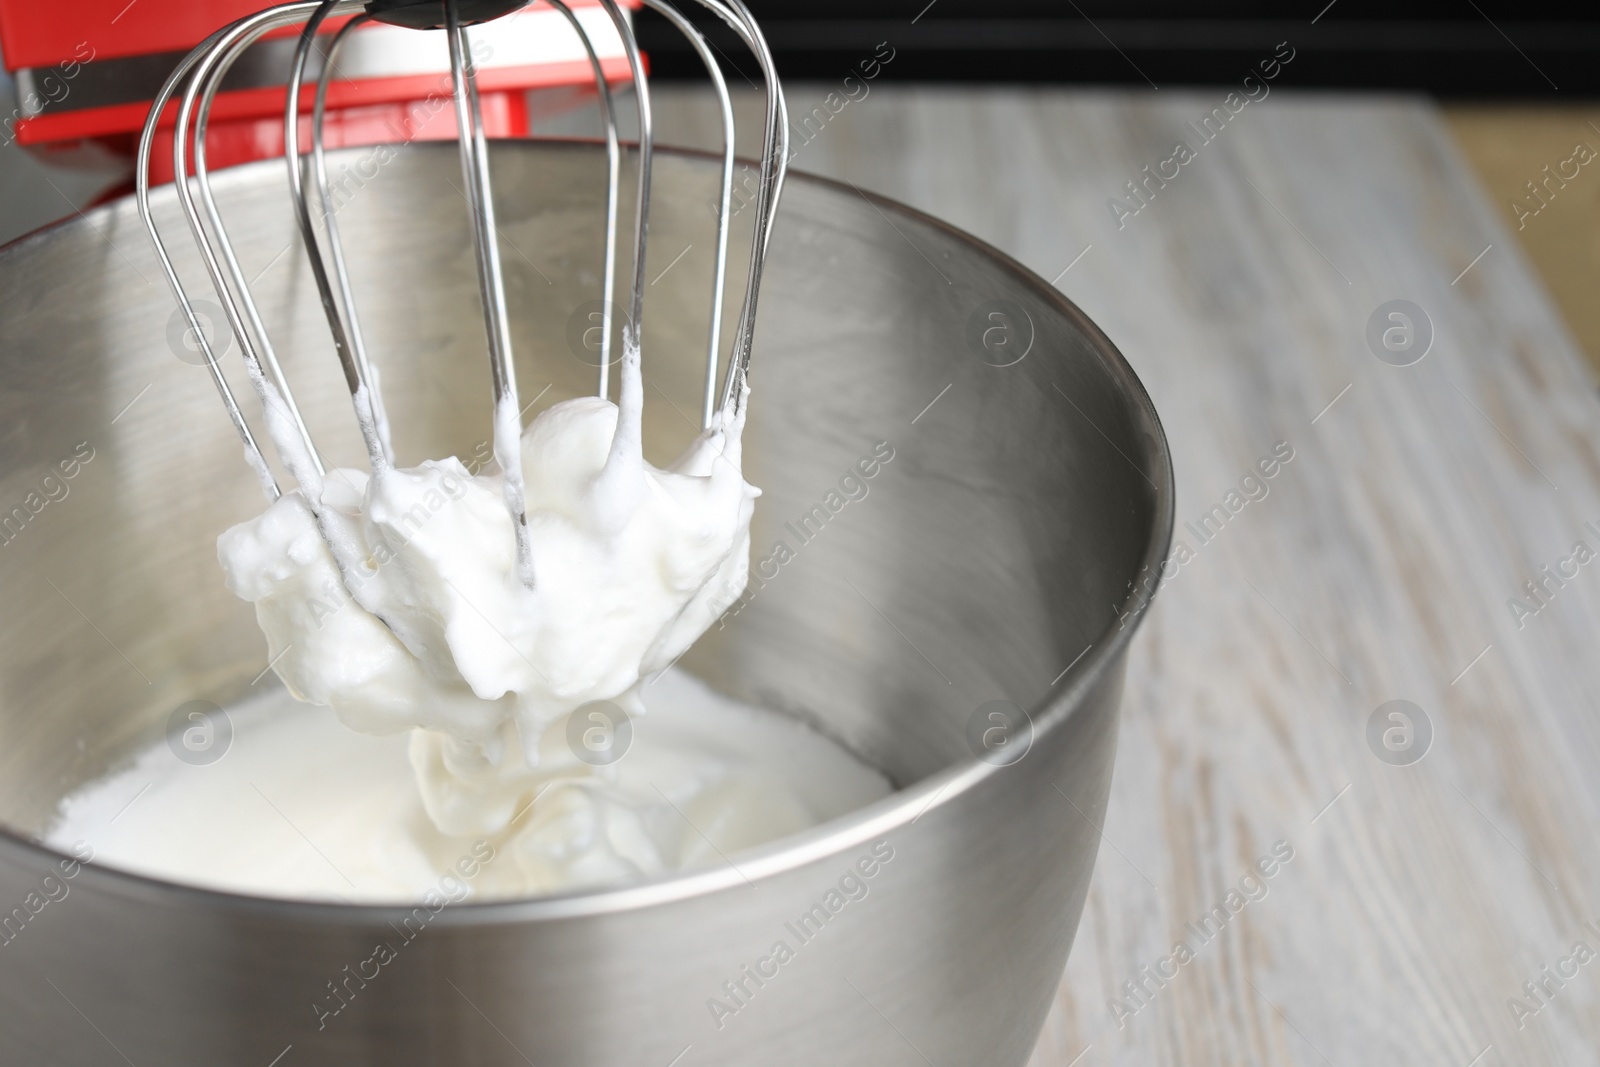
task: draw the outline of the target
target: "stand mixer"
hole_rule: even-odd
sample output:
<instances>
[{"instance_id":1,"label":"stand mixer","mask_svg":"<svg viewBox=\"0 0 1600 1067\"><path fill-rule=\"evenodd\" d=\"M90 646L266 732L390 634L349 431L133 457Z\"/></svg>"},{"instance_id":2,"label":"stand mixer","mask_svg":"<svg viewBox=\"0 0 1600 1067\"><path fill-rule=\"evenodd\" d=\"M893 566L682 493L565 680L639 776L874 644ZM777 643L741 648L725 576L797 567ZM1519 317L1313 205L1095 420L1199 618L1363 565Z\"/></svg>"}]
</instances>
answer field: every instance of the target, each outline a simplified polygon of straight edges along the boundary
<instances>
[{"instance_id":1,"label":"stand mixer","mask_svg":"<svg viewBox=\"0 0 1600 1067\"><path fill-rule=\"evenodd\" d=\"M599 143L498 140L471 135L470 49L458 49L466 145L416 144L385 169L383 187L330 218L322 186L355 150L300 149L301 210L274 159L205 174L201 131L210 80L170 86L168 110L189 116L174 159L190 186L150 187L0 250L0 503L86 442L70 491L0 548L0 583L14 593L0 619L0 1036L5 1058L86 1067L120 1062L275 1067L547 1067L1024 1065L1047 1016L1087 895L1110 785L1128 644L1134 630L1105 609L1166 556L1172 520L1171 460L1156 416L1134 373L1092 321L1044 281L995 249L913 209L805 174L783 175L782 93L768 72L762 210L729 218L729 154L626 147L610 134ZM484 390L503 403L515 385L504 354L567 397L607 388L569 346L565 319L613 290L628 165L649 195L633 232L675 251L716 231L720 249L705 270L644 274L636 251L626 312L594 324L626 390L649 351L656 413L699 406L697 428L740 403L760 292L761 387L744 448L762 495L752 536L768 546L881 440L899 457L726 627L702 638L681 665L720 693L809 723L893 780L894 795L711 868L538 898L453 904L418 919L415 907L275 900L179 885L43 845L61 799L161 742L173 711L188 701L237 702L262 674L261 635L249 611L216 580L217 531L258 511L269 478L239 479L237 447L253 432L260 465L284 495L318 477L322 455L364 454L374 469L389 461L386 421L404 450L463 455L482 432ZM200 322L193 280L177 286L192 339L214 344L205 374L160 343L173 313L161 290L165 273L209 281L249 367L253 401L214 418L220 369L238 373ZM724 219L752 247L749 283L708 389L707 276L718 272ZM1002 766L978 758L967 738L972 716L1000 698L1029 713L1033 739L1024 759ZM969 321L999 300L1024 312L1035 334L1028 359L998 368L966 343ZM490 234L561 267L520 294L509 256L497 299ZM188 68L209 77L262 21L222 31ZM262 18L300 22L374 13L356 3L295 3ZM826 926L772 977L773 944L807 916ZM375 979L359 978L375 946L426 926ZM870 894L820 921L846 877L870 880ZM262 283L254 276L296 240L315 252ZM465 3L427 14L447 34L478 17ZM326 1026L317 1011L335 980L355 997ZM30 917L24 903L62 884L71 892ZM752 39L761 40L739 4L723 4ZM640 276L651 290L649 325L641 327Z\"/></svg>"}]
</instances>

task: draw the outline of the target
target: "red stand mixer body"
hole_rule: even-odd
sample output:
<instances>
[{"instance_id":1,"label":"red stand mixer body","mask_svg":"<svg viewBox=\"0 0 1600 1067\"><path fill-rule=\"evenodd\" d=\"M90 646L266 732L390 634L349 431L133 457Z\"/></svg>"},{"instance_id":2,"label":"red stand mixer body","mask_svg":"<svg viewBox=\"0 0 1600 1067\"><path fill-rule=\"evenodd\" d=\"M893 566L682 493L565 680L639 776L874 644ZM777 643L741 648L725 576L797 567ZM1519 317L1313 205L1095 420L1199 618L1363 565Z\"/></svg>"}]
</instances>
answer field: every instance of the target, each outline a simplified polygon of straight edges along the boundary
<instances>
[{"instance_id":1,"label":"red stand mixer body","mask_svg":"<svg viewBox=\"0 0 1600 1067\"><path fill-rule=\"evenodd\" d=\"M220 27L262 8L265 0L80 0L46 6L27 0L0 0L0 48L16 83L19 108L4 120L15 142L59 164L118 157L131 161L153 97L182 56ZM372 23L353 31L329 88L324 144L330 147L456 138L444 35L422 34ZM553 8L534 5L481 28L477 56L485 133L491 137L527 137L530 124L527 92L535 88L593 86L593 72L575 35ZM243 56L217 96L207 139L207 158L212 169L283 155L285 85L296 33L269 35ZM568 0L596 42L608 82L629 81L628 63L596 0ZM151 157L152 181L169 182L173 176L171 126L178 105L169 105ZM313 93L301 92L302 109L310 111ZM305 123L302 150L309 151L309 123ZM346 20L328 21L330 34Z\"/></svg>"}]
</instances>

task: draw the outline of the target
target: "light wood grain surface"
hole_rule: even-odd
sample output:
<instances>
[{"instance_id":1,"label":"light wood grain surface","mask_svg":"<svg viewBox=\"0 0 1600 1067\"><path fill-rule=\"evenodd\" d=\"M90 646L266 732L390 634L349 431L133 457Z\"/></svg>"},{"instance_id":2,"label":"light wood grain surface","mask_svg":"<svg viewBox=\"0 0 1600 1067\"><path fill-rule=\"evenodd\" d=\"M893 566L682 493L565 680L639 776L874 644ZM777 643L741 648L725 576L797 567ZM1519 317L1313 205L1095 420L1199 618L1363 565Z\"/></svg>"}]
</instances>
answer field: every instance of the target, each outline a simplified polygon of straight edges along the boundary
<instances>
[{"instance_id":1,"label":"light wood grain surface","mask_svg":"<svg viewBox=\"0 0 1600 1067\"><path fill-rule=\"evenodd\" d=\"M1528 1065L1600 1063L1600 960L1573 957L1578 942L1600 954L1600 558L1516 615L1507 602L1583 543L1600 553L1600 406L1590 374L1498 212L1471 176L1434 107L1419 101L1277 94L1247 107L1120 230L1107 201L1164 158L1225 92L1121 95L1059 91L880 88L836 114L797 154L794 165L901 199L991 241L1056 283L1106 330L1142 377L1164 421L1177 463L1179 538L1195 553L1158 596L1132 654L1113 794L1088 906L1033 1067L1153 1064ZM1410 367L1380 362L1365 339L1372 312L1396 298L1416 303L1433 323L1432 349ZM1392 699L1413 701L1432 728L1431 748L1411 766L1385 764L1366 739L1369 716ZM1294 455L1207 543L1186 527L1227 497L1276 445ZM663 137L709 146L716 129L702 95L674 90L660 104ZM795 85L790 106L808 113L834 86ZM1220 904L1229 921L1208 941L1193 930ZM1245 879L1276 845L1293 859ZM1181 940L1193 958L1164 963Z\"/></svg>"}]
</instances>

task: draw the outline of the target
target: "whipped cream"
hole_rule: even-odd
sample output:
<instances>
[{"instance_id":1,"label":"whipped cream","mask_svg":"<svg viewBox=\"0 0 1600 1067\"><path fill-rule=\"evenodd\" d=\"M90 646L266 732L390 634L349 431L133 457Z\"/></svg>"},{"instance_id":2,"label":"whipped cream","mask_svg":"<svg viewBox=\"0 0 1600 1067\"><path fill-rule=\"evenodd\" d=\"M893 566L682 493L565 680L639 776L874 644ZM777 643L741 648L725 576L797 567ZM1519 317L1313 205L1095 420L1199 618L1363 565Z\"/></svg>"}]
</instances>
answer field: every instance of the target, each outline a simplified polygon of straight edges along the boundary
<instances>
[{"instance_id":1,"label":"whipped cream","mask_svg":"<svg viewBox=\"0 0 1600 1067\"><path fill-rule=\"evenodd\" d=\"M532 567L522 574L502 473L470 474L459 459L430 460L410 469L333 470L320 482L320 526L303 491L287 492L257 518L234 527L219 538L219 556L231 590L254 604L273 668L297 699L329 706L352 730L381 735L414 730L409 749L428 816L444 834L497 834L565 762L542 742L551 725L587 703L609 700L633 715L645 713L639 687L679 658L744 590L748 571L750 519L758 492L740 473L744 403L722 416L667 469L654 468L642 457L638 349L626 345L619 405L593 396L565 401L541 413L521 435L520 473Z\"/></svg>"}]
</instances>

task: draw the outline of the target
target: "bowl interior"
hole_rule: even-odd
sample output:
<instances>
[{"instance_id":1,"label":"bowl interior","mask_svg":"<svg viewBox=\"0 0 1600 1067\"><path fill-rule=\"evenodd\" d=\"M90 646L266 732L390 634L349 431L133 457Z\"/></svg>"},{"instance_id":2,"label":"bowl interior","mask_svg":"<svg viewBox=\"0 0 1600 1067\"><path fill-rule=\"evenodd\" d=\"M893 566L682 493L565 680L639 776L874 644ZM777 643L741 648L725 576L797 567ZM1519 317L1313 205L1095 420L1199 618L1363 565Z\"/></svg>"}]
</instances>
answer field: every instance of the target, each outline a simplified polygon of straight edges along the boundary
<instances>
[{"instance_id":1,"label":"bowl interior","mask_svg":"<svg viewBox=\"0 0 1600 1067\"><path fill-rule=\"evenodd\" d=\"M751 588L741 606L692 650L683 664L724 692L805 719L905 786L970 755L966 724L979 705L1002 698L1036 710L1062 689L1051 681L1088 646L1113 642L1131 583L1168 534L1170 468L1159 426L1139 385L1099 331L1042 281L967 237L915 213L815 178L790 178L762 289L746 447L748 479L765 491L756 508ZM115 768L161 735L174 708L193 699L226 704L272 681L251 607L226 592L215 558L216 535L264 506L206 371L187 346L165 279L132 202L123 200L0 249L0 576L9 606L0 615L0 824L29 837L44 831L63 795ZM469 229L453 144L335 152L335 197L366 343L380 368L400 462L481 453L489 433L489 380ZM506 142L492 153L522 399L534 410L593 390L595 369L582 335L600 304L605 155L590 144ZM656 156L643 336L647 457L664 465L698 432L715 231L715 162L665 150ZM331 464L359 466L363 455L278 164L257 164L216 175L221 211L305 416ZM170 187L156 194L156 216L190 291L222 322ZM723 336L730 341L743 288L753 204L736 212ZM247 414L256 411L232 344L222 361ZM618 289L631 273L624 239Z\"/></svg>"}]
</instances>

